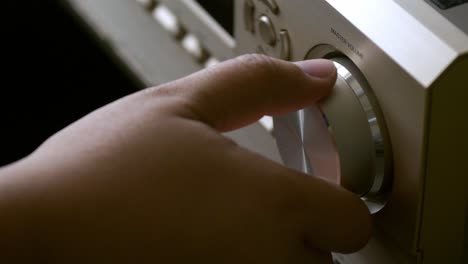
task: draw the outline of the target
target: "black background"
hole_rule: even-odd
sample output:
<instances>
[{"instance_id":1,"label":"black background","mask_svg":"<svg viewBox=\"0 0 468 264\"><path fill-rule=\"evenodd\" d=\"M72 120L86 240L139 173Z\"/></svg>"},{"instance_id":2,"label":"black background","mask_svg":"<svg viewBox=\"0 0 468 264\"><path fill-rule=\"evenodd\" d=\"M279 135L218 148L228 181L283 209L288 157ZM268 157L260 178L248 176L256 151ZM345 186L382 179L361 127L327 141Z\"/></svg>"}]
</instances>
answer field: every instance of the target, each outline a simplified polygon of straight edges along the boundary
<instances>
[{"instance_id":1,"label":"black background","mask_svg":"<svg viewBox=\"0 0 468 264\"><path fill-rule=\"evenodd\" d=\"M216 19L221 26L232 36L234 35L233 29L234 15L234 0L219 0L215 1L211 0L196 0L212 17Z\"/></svg>"},{"instance_id":2,"label":"black background","mask_svg":"<svg viewBox=\"0 0 468 264\"><path fill-rule=\"evenodd\" d=\"M48 137L62 128L100 106L138 89L137 85L102 51L88 32L82 28L78 22L55 1L51 0L31 1L8 0L1 3L1 56L0 131L0 166L21 158L30 153Z\"/></svg>"}]
</instances>

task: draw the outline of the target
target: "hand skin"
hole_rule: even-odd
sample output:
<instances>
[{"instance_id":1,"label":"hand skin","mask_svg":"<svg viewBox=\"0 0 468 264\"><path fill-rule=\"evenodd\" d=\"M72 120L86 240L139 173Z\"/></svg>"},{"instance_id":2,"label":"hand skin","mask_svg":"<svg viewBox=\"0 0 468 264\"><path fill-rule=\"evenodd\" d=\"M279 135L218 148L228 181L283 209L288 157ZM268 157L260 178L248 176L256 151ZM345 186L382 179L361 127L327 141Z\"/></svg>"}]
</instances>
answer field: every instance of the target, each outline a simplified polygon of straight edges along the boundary
<instances>
[{"instance_id":1,"label":"hand skin","mask_svg":"<svg viewBox=\"0 0 468 264\"><path fill-rule=\"evenodd\" d=\"M366 207L358 197L336 185L289 169L240 147L220 134L249 124L266 114L273 115L286 113L314 103L330 92L336 78L336 70L330 62L323 60L290 63L258 55L245 55L178 80L132 94L97 110L54 135L29 156L0 170L0 263L294 263L331 263L331 251L348 253L358 250L367 243L371 232L371 218Z\"/></svg>"}]
</instances>

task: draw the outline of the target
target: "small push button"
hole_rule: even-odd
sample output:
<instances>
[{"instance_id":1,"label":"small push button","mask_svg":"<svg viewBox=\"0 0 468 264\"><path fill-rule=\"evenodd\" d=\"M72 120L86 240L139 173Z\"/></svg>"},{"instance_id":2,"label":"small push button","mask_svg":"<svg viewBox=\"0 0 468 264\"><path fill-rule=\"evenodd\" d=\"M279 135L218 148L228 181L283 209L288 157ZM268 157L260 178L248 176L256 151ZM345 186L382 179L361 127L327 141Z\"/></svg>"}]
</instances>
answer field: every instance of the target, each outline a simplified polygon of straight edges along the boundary
<instances>
[{"instance_id":1,"label":"small push button","mask_svg":"<svg viewBox=\"0 0 468 264\"><path fill-rule=\"evenodd\" d=\"M244 22L245 30L249 32L254 33L254 20L255 6L252 1L253 0L246 0L244 3Z\"/></svg>"},{"instance_id":2,"label":"small push button","mask_svg":"<svg viewBox=\"0 0 468 264\"><path fill-rule=\"evenodd\" d=\"M287 30L281 30L279 34L280 44L281 42L280 58L284 60L290 60L291 54L291 50L290 39L289 34Z\"/></svg>"},{"instance_id":3,"label":"small push button","mask_svg":"<svg viewBox=\"0 0 468 264\"><path fill-rule=\"evenodd\" d=\"M154 9L152 14L155 20L168 32L174 37L179 40L182 39L186 32L175 15L175 14L170 11L167 7L163 5L159 5Z\"/></svg>"},{"instance_id":4,"label":"small push button","mask_svg":"<svg viewBox=\"0 0 468 264\"><path fill-rule=\"evenodd\" d=\"M259 17L258 27L259 25L259 32L261 37L264 42L272 46L276 45L276 35L273 24L272 23L269 17L265 15L263 15Z\"/></svg>"},{"instance_id":5,"label":"small push button","mask_svg":"<svg viewBox=\"0 0 468 264\"><path fill-rule=\"evenodd\" d=\"M208 53L204 48L198 38L191 34L187 34L182 40L181 43L182 47L198 62L200 63L204 63L209 57Z\"/></svg>"}]
</instances>

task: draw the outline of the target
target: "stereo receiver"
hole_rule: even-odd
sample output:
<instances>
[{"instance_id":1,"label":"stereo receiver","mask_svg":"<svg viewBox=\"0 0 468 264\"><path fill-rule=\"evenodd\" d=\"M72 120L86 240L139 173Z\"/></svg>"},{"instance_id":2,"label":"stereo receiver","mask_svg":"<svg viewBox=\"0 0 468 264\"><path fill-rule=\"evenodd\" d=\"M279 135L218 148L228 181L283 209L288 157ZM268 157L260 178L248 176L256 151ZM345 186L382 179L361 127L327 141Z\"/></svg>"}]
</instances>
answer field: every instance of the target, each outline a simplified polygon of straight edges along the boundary
<instances>
[{"instance_id":1,"label":"stereo receiver","mask_svg":"<svg viewBox=\"0 0 468 264\"><path fill-rule=\"evenodd\" d=\"M334 254L334 262L342 263L468 263L468 207L467 200L468 168L468 0L378 0L224 0L220 1L194 0L66 0L69 5L113 54L145 85L152 85L172 80L238 55L249 53L259 53L285 60L294 61L326 57L334 62L338 71L338 78L332 94L320 103L283 116L265 117L257 124L226 134L248 148L297 170L335 182L360 196L373 214L375 229L371 240L365 248L353 254Z\"/></svg>"}]
</instances>

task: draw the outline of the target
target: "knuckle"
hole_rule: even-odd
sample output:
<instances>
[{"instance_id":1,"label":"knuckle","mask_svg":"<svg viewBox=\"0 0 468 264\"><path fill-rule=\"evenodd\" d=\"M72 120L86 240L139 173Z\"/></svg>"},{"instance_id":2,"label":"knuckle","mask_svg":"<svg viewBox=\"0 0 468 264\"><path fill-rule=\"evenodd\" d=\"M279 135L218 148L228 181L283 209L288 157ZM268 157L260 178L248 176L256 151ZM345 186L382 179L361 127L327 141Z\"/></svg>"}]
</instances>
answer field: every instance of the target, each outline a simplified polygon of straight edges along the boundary
<instances>
[{"instance_id":1,"label":"knuckle","mask_svg":"<svg viewBox=\"0 0 468 264\"><path fill-rule=\"evenodd\" d=\"M255 75L255 78L282 85L293 80L298 80L303 74L299 67L298 67L292 63L280 60L275 58L260 54L246 54L248 55L243 55L236 58L237 61L245 71L251 75Z\"/></svg>"},{"instance_id":2,"label":"knuckle","mask_svg":"<svg viewBox=\"0 0 468 264\"><path fill-rule=\"evenodd\" d=\"M162 84L160 85L147 88L140 91L141 94L145 96L155 96L160 97L173 96L179 93L179 90L177 86L172 84L174 83L173 82L169 82L169 83Z\"/></svg>"},{"instance_id":3,"label":"knuckle","mask_svg":"<svg viewBox=\"0 0 468 264\"><path fill-rule=\"evenodd\" d=\"M244 66L253 67L262 67L260 66L267 67L271 67L275 65L277 60L273 58L262 54L246 54L238 57L237 56L237 60L243 64Z\"/></svg>"},{"instance_id":4,"label":"knuckle","mask_svg":"<svg viewBox=\"0 0 468 264\"><path fill-rule=\"evenodd\" d=\"M237 60L244 70L253 74L260 77L265 77L267 78L275 75L280 71L280 67L277 60L271 57L265 55L257 54L246 54L248 55L243 55L237 58Z\"/></svg>"}]
</instances>

